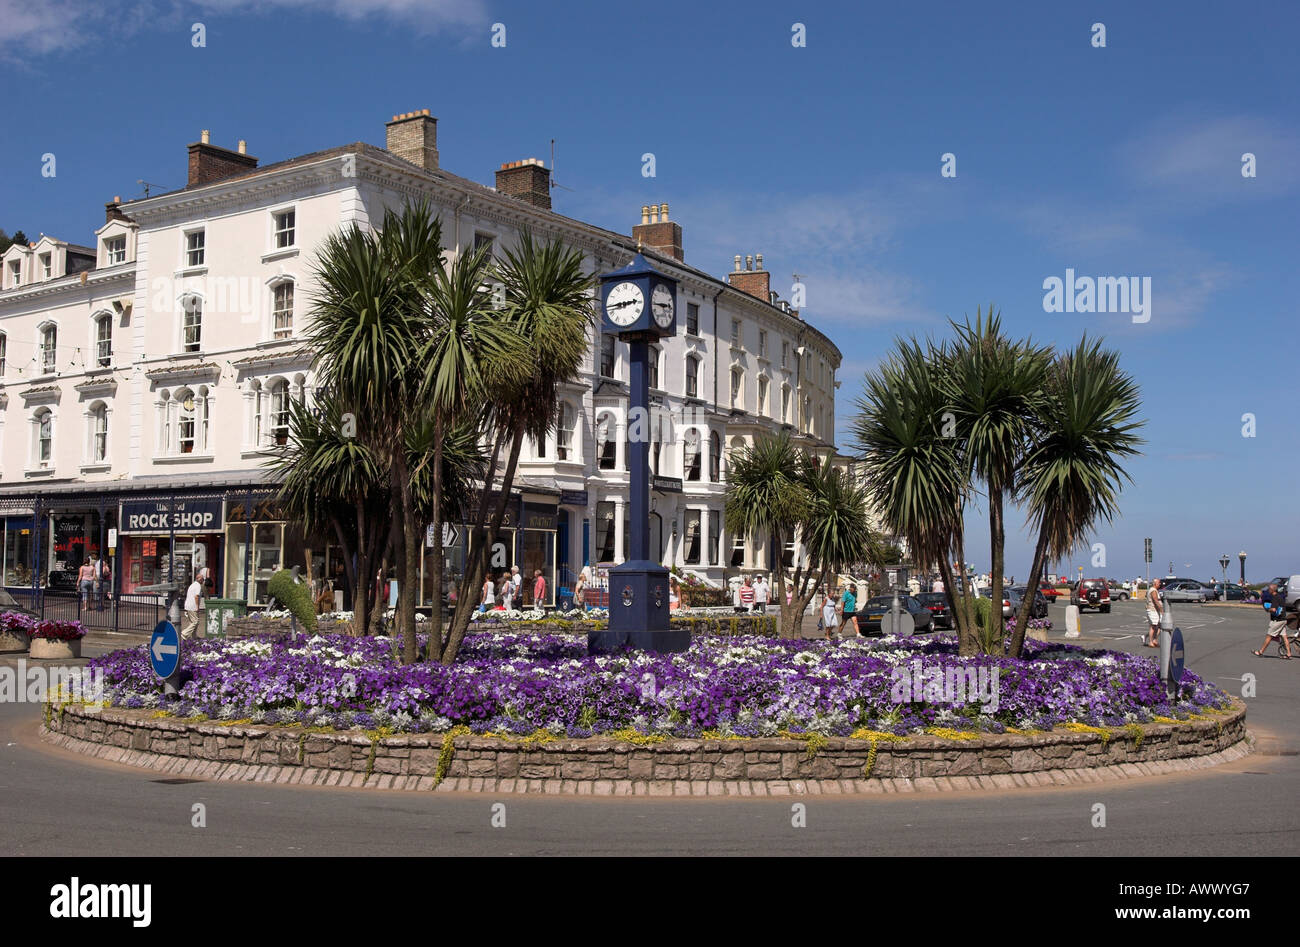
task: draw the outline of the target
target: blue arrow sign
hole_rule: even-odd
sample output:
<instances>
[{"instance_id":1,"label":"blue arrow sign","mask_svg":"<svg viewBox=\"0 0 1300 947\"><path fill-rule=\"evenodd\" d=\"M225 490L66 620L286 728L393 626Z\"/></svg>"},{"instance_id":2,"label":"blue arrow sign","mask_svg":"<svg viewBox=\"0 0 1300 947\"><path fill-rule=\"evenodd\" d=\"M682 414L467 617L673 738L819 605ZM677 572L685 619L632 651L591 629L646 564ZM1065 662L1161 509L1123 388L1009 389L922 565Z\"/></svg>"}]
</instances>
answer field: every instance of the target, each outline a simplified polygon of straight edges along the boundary
<instances>
[{"instance_id":1,"label":"blue arrow sign","mask_svg":"<svg viewBox=\"0 0 1300 947\"><path fill-rule=\"evenodd\" d=\"M180 637L174 625L169 621L163 620L154 628L149 645L149 657L153 670L158 677L165 680L175 674L180 665Z\"/></svg>"},{"instance_id":2,"label":"blue arrow sign","mask_svg":"<svg viewBox=\"0 0 1300 947\"><path fill-rule=\"evenodd\" d=\"M1184 641L1179 628L1175 628L1172 634L1171 643L1169 675L1174 682L1180 682L1185 669L1184 654Z\"/></svg>"}]
</instances>

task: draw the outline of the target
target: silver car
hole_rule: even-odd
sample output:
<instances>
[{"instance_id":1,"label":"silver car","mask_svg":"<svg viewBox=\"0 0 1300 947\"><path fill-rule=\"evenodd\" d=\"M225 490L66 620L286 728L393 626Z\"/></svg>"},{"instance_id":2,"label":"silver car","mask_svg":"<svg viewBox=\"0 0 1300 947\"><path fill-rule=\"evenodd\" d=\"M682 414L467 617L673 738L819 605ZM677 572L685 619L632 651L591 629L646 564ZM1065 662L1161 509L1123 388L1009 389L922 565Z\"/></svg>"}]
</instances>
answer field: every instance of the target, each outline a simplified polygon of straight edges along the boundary
<instances>
[{"instance_id":1,"label":"silver car","mask_svg":"<svg viewBox=\"0 0 1300 947\"><path fill-rule=\"evenodd\" d=\"M1185 602L1204 603L1208 598L1206 588L1194 580L1178 580L1162 586L1161 591L1168 602Z\"/></svg>"}]
</instances>

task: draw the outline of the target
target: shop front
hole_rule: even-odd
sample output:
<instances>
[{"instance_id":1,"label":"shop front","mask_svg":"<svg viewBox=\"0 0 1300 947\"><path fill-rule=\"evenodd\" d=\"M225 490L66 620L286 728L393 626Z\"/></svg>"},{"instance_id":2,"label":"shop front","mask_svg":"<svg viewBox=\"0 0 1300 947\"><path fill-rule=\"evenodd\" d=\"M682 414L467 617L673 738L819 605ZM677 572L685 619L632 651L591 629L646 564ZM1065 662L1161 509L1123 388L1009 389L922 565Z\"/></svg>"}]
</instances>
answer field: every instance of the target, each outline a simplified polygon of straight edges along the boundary
<instances>
[{"instance_id":1,"label":"shop front","mask_svg":"<svg viewBox=\"0 0 1300 947\"><path fill-rule=\"evenodd\" d=\"M488 572L495 582L518 565L523 580L521 607L531 608L535 606L553 607L556 601L557 557L557 535L560 525L560 513L556 496L529 494L511 494L500 527L490 547ZM469 529L462 524L445 528L442 549L444 560L444 591L450 600L458 599L461 594L469 594L478 602L480 589L462 589ZM433 592L431 577L435 549L431 533L426 538L422 563L420 605L431 606ZM545 596L541 603L534 603L535 571L540 571L546 583Z\"/></svg>"},{"instance_id":2,"label":"shop front","mask_svg":"<svg viewBox=\"0 0 1300 947\"><path fill-rule=\"evenodd\" d=\"M220 496L188 497L170 497L122 502L119 516L121 553L120 572L121 591L128 594L149 586L170 583L186 588L203 569L207 568L216 588L220 588L224 520L223 501Z\"/></svg>"},{"instance_id":3,"label":"shop front","mask_svg":"<svg viewBox=\"0 0 1300 947\"><path fill-rule=\"evenodd\" d=\"M280 569L291 569L297 565L304 580L310 575L316 580L322 577L308 570L306 539L300 524L291 522L271 497L232 500L227 503L225 534L225 597L245 600L250 607L267 606L269 597L266 589L272 575ZM330 576L335 563L327 561L325 575ZM341 571L342 561L336 549L334 558Z\"/></svg>"}]
</instances>

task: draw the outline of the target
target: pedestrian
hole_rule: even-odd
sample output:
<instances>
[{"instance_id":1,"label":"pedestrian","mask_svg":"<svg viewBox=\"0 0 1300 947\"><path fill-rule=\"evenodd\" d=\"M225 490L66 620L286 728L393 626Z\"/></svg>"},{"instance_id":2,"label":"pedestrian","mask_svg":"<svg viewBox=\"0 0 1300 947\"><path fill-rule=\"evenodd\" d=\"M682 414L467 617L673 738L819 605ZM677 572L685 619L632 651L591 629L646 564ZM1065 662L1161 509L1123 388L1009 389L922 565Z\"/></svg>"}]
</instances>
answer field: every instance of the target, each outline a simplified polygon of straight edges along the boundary
<instances>
[{"instance_id":1,"label":"pedestrian","mask_svg":"<svg viewBox=\"0 0 1300 947\"><path fill-rule=\"evenodd\" d=\"M587 580L587 571L585 568L578 576L575 584L573 601L575 608L583 610L585 615L586 608L585 603Z\"/></svg>"},{"instance_id":2,"label":"pedestrian","mask_svg":"<svg viewBox=\"0 0 1300 947\"><path fill-rule=\"evenodd\" d=\"M670 574L669 581L669 604L670 612L676 610L680 607L680 588L679 581L676 575Z\"/></svg>"},{"instance_id":3,"label":"pedestrian","mask_svg":"<svg viewBox=\"0 0 1300 947\"><path fill-rule=\"evenodd\" d=\"M97 571L97 585L98 609L103 611L105 599L111 600L111 584L112 572L106 560L99 560Z\"/></svg>"},{"instance_id":4,"label":"pedestrian","mask_svg":"<svg viewBox=\"0 0 1300 947\"><path fill-rule=\"evenodd\" d=\"M500 581L501 593L501 609L508 612L514 607L514 594L515 590L513 580L510 573L502 573Z\"/></svg>"},{"instance_id":5,"label":"pedestrian","mask_svg":"<svg viewBox=\"0 0 1300 947\"><path fill-rule=\"evenodd\" d=\"M824 598L822 606L821 624L828 640L835 640L837 636L836 630L839 623L836 598L828 593Z\"/></svg>"},{"instance_id":6,"label":"pedestrian","mask_svg":"<svg viewBox=\"0 0 1300 947\"><path fill-rule=\"evenodd\" d=\"M1144 643L1145 647L1155 648L1159 647L1157 637L1165 606L1164 597L1161 591L1162 579L1156 578L1152 583L1147 595L1146 615L1149 627L1147 639Z\"/></svg>"},{"instance_id":7,"label":"pedestrian","mask_svg":"<svg viewBox=\"0 0 1300 947\"><path fill-rule=\"evenodd\" d=\"M1270 620L1266 630L1266 637L1260 649L1253 652L1256 656L1264 656L1264 651L1274 639L1280 638L1286 652L1285 659L1289 660L1292 658L1288 634L1288 620L1285 595L1279 593L1277 583L1270 583L1265 600L1265 606Z\"/></svg>"},{"instance_id":8,"label":"pedestrian","mask_svg":"<svg viewBox=\"0 0 1300 947\"><path fill-rule=\"evenodd\" d=\"M765 576L760 574L757 578L755 585L755 590L754 613L766 614L769 598L769 587Z\"/></svg>"},{"instance_id":9,"label":"pedestrian","mask_svg":"<svg viewBox=\"0 0 1300 947\"><path fill-rule=\"evenodd\" d=\"M511 600L517 606L521 604L523 599L522 590L523 579L518 565L513 565L511 569L510 581L512 586Z\"/></svg>"},{"instance_id":10,"label":"pedestrian","mask_svg":"<svg viewBox=\"0 0 1300 947\"><path fill-rule=\"evenodd\" d=\"M86 560L80 567L78 571L78 586L80 593L82 610L87 609L93 590L95 571L90 562Z\"/></svg>"},{"instance_id":11,"label":"pedestrian","mask_svg":"<svg viewBox=\"0 0 1300 947\"><path fill-rule=\"evenodd\" d=\"M932 593L943 593L945 589L944 583L941 577L936 577L932 584L931 589Z\"/></svg>"},{"instance_id":12,"label":"pedestrian","mask_svg":"<svg viewBox=\"0 0 1300 947\"><path fill-rule=\"evenodd\" d=\"M534 571L533 594L533 608L539 610L543 609L545 605L546 595L546 582L540 569Z\"/></svg>"},{"instance_id":13,"label":"pedestrian","mask_svg":"<svg viewBox=\"0 0 1300 947\"><path fill-rule=\"evenodd\" d=\"M203 603L203 587L196 577L190 584L187 591L184 604L184 619L181 630L182 637L186 639L196 637L200 626L199 613Z\"/></svg>"},{"instance_id":14,"label":"pedestrian","mask_svg":"<svg viewBox=\"0 0 1300 947\"><path fill-rule=\"evenodd\" d=\"M751 577L746 576L737 591L737 597L738 611L748 612L752 612L755 601L755 592L752 582Z\"/></svg>"},{"instance_id":15,"label":"pedestrian","mask_svg":"<svg viewBox=\"0 0 1300 947\"><path fill-rule=\"evenodd\" d=\"M489 574L485 579L481 592L481 597L479 609L479 613L482 614L495 605L495 585L492 576Z\"/></svg>"},{"instance_id":16,"label":"pedestrian","mask_svg":"<svg viewBox=\"0 0 1300 947\"><path fill-rule=\"evenodd\" d=\"M843 618L843 627L847 638L851 627L853 637L861 637L860 629L856 615L856 585L851 583L848 587L841 600L841 610Z\"/></svg>"}]
</instances>

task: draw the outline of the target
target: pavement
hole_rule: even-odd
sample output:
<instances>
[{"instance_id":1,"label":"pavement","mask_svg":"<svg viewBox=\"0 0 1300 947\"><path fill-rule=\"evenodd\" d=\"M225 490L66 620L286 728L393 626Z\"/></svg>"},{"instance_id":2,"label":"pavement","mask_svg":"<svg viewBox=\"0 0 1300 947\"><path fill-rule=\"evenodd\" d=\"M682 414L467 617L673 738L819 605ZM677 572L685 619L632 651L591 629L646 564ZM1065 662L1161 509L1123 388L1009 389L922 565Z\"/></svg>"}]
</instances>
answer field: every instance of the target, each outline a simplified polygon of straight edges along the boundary
<instances>
[{"instance_id":1,"label":"pavement","mask_svg":"<svg viewBox=\"0 0 1300 947\"><path fill-rule=\"evenodd\" d=\"M1300 663L1254 656L1266 626L1262 609L1183 605L1174 612L1186 639L1188 667L1246 701L1257 752L1204 770L1078 786L854 796L646 798L392 791L197 781L95 760L50 745L39 738L40 707L21 703L0 703L0 855L369 855L583 855L881 854L902 855L1291 855L1300 849L1300 813L1290 804L1300 790ZM1085 613L1077 644L1152 654L1141 646L1145 622L1140 603L1117 603L1109 615ZM1052 606L1053 640L1063 639L1064 606ZM121 645L98 636L84 646L87 656Z\"/></svg>"}]
</instances>

